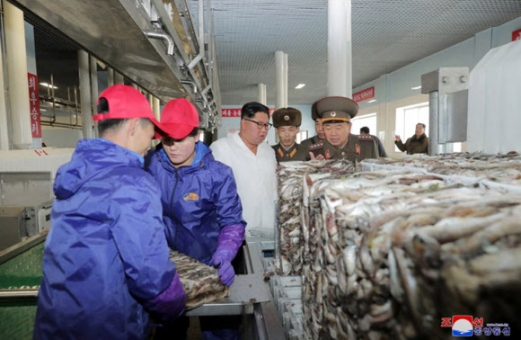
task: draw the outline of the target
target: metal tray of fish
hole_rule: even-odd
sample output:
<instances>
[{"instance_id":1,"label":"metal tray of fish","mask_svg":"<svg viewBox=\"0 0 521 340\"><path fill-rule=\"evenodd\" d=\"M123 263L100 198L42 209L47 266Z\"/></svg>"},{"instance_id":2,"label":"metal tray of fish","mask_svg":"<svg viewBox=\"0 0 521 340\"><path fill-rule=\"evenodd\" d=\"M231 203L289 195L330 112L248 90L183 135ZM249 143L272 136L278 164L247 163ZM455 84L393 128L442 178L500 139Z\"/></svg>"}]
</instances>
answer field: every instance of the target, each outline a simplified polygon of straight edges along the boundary
<instances>
[{"instance_id":1,"label":"metal tray of fish","mask_svg":"<svg viewBox=\"0 0 521 340\"><path fill-rule=\"evenodd\" d=\"M175 263L176 269L186 294L186 309L189 310L201 306L206 303L221 299L229 295L229 288L221 282L217 269L202 263L181 253L175 251L171 251L170 256L171 260Z\"/></svg>"}]
</instances>

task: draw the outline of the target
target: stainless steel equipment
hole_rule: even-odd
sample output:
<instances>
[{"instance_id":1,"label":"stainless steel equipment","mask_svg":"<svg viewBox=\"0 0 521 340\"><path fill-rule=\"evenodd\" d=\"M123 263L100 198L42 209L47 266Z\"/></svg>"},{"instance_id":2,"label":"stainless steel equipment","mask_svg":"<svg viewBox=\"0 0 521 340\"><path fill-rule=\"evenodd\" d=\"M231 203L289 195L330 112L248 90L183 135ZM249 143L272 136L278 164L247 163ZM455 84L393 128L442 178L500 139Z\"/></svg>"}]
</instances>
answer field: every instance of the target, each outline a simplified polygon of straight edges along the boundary
<instances>
[{"instance_id":1,"label":"stainless steel equipment","mask_svg":"<svg viewBox=\"0 0 521 340\"><path fill-rule=\"evenodd\" d=\"M0 173L0 251L1 251L29 237L36 235L45 230L50 228L50 217L53 200L51 189L52 187L51 172L14 172L12 173Z\"/></svg>"},{"instance_id":2,"label":"stainless steel equipment","mask_svg":"<svg viewBox=\"0 0 521 340\"><path fill-rule=\"evenodd\" d=\"M429 94L429 155L452 152L452 142L465 142L467 138L468 85L469 71L467 67L452 67L450 68L441 68L435 71L422 75L421 80L423 94Z\"/></svg>"}]
</instances>

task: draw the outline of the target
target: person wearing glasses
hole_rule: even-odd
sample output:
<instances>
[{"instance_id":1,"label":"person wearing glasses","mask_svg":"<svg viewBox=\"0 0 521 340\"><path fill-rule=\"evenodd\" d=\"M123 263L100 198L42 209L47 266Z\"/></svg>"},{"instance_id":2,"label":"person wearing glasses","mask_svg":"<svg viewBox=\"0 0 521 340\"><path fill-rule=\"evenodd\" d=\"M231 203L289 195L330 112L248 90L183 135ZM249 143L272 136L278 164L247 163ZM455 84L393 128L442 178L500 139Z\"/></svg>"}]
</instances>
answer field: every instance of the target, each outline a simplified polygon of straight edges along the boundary
<instances>
[{"instance_id":1,"label":"person wearing glasses","mask_svg":"<svg viewBox=\"0 0 521 340\"><path fill-rule=\"evenodd\" d=\"M234 281L235 273L232 263L243 243L246 223L242 217L242 208L231 168L215 160L210 149L198 139L199 133L199 115L194 105L184 98L178 98L168 102L163 109L161 115L161 123L164 134L160 144L145 157L145 168L157 181L161 189L161 198L166 237L169 247L211 266L216 267L223 284L231 286ZM232 317L215 316L199 318L203 339L237 339L241 336L238 331L239 322ZM154 339L185 339L189 323L188 317L183 317L174 323L161 328L157 327Z\"/></svg>"},{"instance_id":2,"label":"person wearing glasses","mask_svg":"<svg viewBox=\"0 0 521 340\"><path fill-rule=\"evenodd\" d=\"M346 97L336 96L332 96L323 98L316 102L317 111L322 118L322 122L324 127L325 141L310 146L312 159L345 159L353 162L357 161L359 162L367 158L378 158L378 153L376 143L370 136L357 136L351 133L352 124L350 120L358 113L358 105L352 100Z\"/></svg>"},{"instance_id":3,"label":"person wearing glasses","mask_svg":"<svg viewBox=\"0 0 521 340\"><path fill-rule=\"evenodd\" d=\"M278 162L295 161L306 161L309 157L307 147L303 147L296 143L296 137L300 130L302 115L300 111L291 107L286 108L280 108L273 113L273 124L280 141L277 145L272 146L275 151L276 157Z\"/></svg>"},{"instance_id":4,"label":"person wearing glasses","mask_svg":"<svg viewBox=\"0 0 521 340\"><path fill-rule=\"evenodd\" d=\"M267 106L257 102L248 102L242 107L239 133L217 140L210 146L215 159L231 167L236 181L238 191L243 207L243 218L247 222L246 235L250 237L252 228L263 230L270 234L274 234L276 217L275 212L277 197L276 172L277 162L274 150L264 141L267 136L269 128L273 125L269 124L269 110Z\"/></svg>"}]
</instances>

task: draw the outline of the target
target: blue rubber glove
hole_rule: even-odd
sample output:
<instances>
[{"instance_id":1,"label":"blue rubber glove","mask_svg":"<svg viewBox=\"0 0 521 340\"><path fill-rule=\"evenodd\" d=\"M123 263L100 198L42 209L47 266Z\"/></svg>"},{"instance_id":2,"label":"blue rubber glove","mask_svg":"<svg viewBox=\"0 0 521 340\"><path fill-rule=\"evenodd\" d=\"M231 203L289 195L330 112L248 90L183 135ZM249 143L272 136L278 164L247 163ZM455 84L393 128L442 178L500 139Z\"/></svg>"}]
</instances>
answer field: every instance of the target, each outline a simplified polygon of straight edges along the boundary
<instances>
[{"instance_id":1,"label":"blue rubber glove","mask_svg":"<svg viewBox=\"0 0 521 340\"><path fill-rule=\"evenodd\" d=\"M223 228L219 234L218 245L217 249L213 255L211 261L212 265L219 269L219 275L223 284L229 286L234 282L235 273L231 262L235 257L240 246L241 246L244 239L245 227L242 225L231 225Z\"/></svg>"}]
</instances>

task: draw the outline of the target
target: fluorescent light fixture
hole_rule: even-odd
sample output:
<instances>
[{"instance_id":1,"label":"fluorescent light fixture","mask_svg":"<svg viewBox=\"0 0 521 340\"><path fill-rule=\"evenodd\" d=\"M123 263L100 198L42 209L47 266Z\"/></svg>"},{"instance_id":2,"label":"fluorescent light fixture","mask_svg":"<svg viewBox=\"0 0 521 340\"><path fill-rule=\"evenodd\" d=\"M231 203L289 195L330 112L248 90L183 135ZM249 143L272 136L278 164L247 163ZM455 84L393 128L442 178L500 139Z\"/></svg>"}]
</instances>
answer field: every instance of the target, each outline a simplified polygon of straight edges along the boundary
<instances>
[{"instance_id":1,"label":"fluorescent light fixture","mask_svg":"<svg viewBox=\"0 0 521 340\"><path fill-rule=\"evenodd\" d=\"M373 103L377 101L376 99L371 99L373 100L369 100L368 103Z\"/></svg>"},{"instance_id":2,"label":"fluorescent light fixture","mask_svg":"<svg viewBox=\"0 0 521 340\"><path fill-rule=\"evenodd\" d=\"M411 87L412 90L416 90L421 89L421 85L419 86Z\"/></svg>"},{"instance_id":3,"label":"fluorescent light fixture","mask_svg":"<svg viewBox=\"0 0 521 340\"><path fill-rule=\"evenodd\" d=\"M58 87L51 85L45 82L42 82L39 84L45 87L51 88L58 89Z\"/></svg>"},{"instance_id":4,"label":"fluorescent light fixture","mask_svg":"<svg viewBox=\"0 0 521 340\"><path fill-rule=\"evenodd\" d=\"M295 88L296 89L303 89L301 88L305 87L306 84L303 84L302 83L298 84Z\"/></svg>"}]
</instances>

